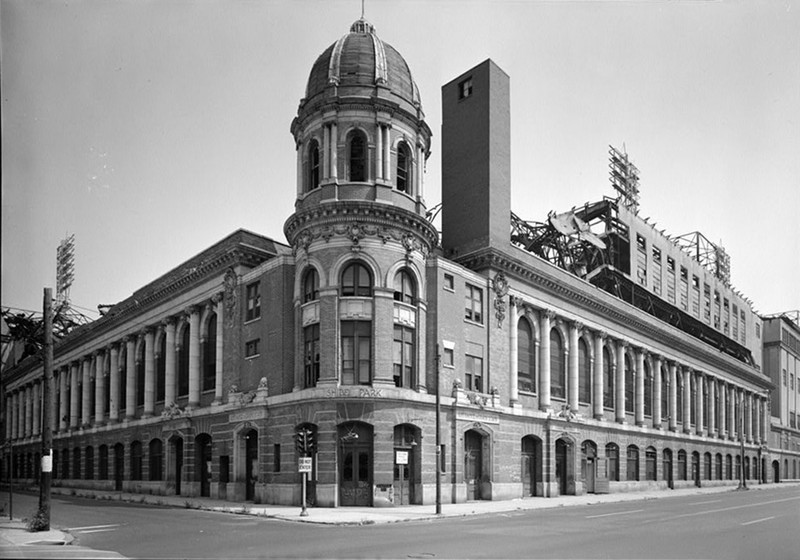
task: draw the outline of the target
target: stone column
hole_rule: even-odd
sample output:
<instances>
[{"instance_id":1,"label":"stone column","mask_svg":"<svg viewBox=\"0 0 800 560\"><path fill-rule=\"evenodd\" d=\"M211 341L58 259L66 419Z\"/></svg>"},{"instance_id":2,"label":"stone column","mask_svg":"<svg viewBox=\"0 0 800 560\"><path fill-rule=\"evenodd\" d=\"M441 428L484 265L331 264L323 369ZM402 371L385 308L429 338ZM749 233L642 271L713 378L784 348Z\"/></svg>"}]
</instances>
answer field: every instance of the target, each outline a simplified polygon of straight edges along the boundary
<instances>
[{"instance_id":1,"label":"stone column","mask_svg":"<svg viewBox=\"0 0 800 560\"><path fill-rule=\"evenodd\" d=\"M162 321L165 333L165 355L163 358L165 361L165 395L164 406L167 407L174 403L176 399L176 322L172 316Z\"/></svg>"},{"instance_id":2,"label":"stone column","mask_svg":"<svg viewBox=\"0 0 800 560\"><path fill-rule=\"evenodd\" d=\"M70 429L76 429L79 425L80 418L79 413L80 406L79 405L79 362L73 362L71 366L70 393Z\"/></svg>"},{"instance_id":3,"label":"stone column","mask_svg":"<svg viewBox=\"0 0 800 560\"><path fill-rule=\"evenodd\" d=\"M110 386L109 413L109 420L116 423L119 419L119 410L120 382L119 359L119 348L117 343L112 343L109 347L110 364L109 379Z\"/></svg>"},{"instance_id":4,"label":"stone column","mask_svg":"<svg viewBox=\"0 0 800 560\"><path fill-rule=\"evenodd\" d=\"M376 145L375 158L376 180L381 180L384 176L384 143L383 145L384 128L383 124L379 123L377 124Z\"/></svg>"},{"instance_id":5,"label":"stone column","mask_svg":"<svg viewBox=\"0 0 800 560\"><path fill-rule=\"evenodd\" d=\"M628 343L623 341L619 341L616 348L617 354L617 359L615 377L616 377L615 414L616 421L623 424L625 420L625 393L626 389L625 378L625 353Z\"/></svg>"},{"instance_id":6,"label":"stone column","mask_svg":"<svg viewBox=\"0 0 800 560\"><path fill-rule=\"evenodd\" d=\"M704 412L704 375L700 372L695 372L696 388L696 435L705 435L705 425L703 420Z\"/></svg>"},{"instance_id":7,"label":"stone column","mask_svg":"<svg viewBox=\"0 0 800 560\"><path fill-rule=\"evenodd\" d=\"M510 401L512 405L516 404L519 400L518 379L518 358L518 310L517 306L521 303L516 297L510 295L509 316L508 322L509 328L510 366L509 370L510 396Z\"/></svg>"},{"instance_id":8,"label":"stone column","mask_svg":"<svg viewBox=\"0 0 800 560\"><path fill-rule=\"evenodd\" d=\"M338 145L338 134L336 121L330 124L330 177L334 182L338 181L338 163L337 159Z\"/></svg>"},{"instance_id":9,"label":"stone column","mask_svg":"<svg viewBox=\"0 0 800 560\"><path fill-rule=\"evenodd\" d=\"M594 336L594 376L593 383L594 397L593 404L594 418L598 420L602 419L604 415L604 354L603 350L606 337L606 333L597 331Z\"/></svg>"},{"instance_id":10,"label":"stone column","mask_svg":"<svg viewBox=\"0 0 800 560\"><path fill-rule=\"evenodd\" d=\"M755 410L754 413L755 414L754 441L757 445L761 443L761 431L762 409L762 402L760 397L757 397L754 401Z\"/></svg>"},{"instance_id":11,"label":"stone column","mask_svg":"<svg viewBox=\"0 0 800 560\"><path fill-rule=\"evenodd\" d=\"M189 315L190 330L189 349L189 399L187 409L196 409L200 404L200 312L199 307L195 306L191 306L187 311Z\"/></svg>"},{"instance_id":12,"label":"stone column","mask_svg":"<svg viewBox=\"0 0 800 560\"><path fill-rule=\"evenodd\" d=\"M708 433L709 437L716 437L716 432L717 428L716 423L716 379L711 376L707 376L708 406Z\"/></svg>"},{"instance_id":13,"label":"stone column","mask_svg":"<svg viewBox=\"0 0 800 560\"><path fill-rule=\"evenodd\" d=\"M669 427L669 431L677 431L677 366L675 362L670 362L669 367L669 373L670 377L669 386Z\"/></svg>"},{"instance_id":14,"label":"stone column","mask_svg":"<svg viewBox=\"0 0 800 560\"><path fill-rule=\"evenodd\" d=\"M683 392L683 432L687 434L691 432L691 412L692 402L691 383L690 379L691 373L691 369L687 367L682 368Z\"/></svg>"},{"instance_id":15,"label":"stone column","mask_svg":"<svg viewBox=\"0 0 800 560\"><path fill-rule=\"evenodd\" d=\"M41 433L40 430L41 427L40 422L41 407L40 388L41 384L38 382L33 382L31 393L32 395L32 426L31 435L35 437Z\"/></svg>"},{"instance_id":16,"label":"stone column","mask_svg":"<svg viewBox=\"0 0 800 560\"><path fill-rule=\"evenodd\" d=\"M762 442L768 444L769 439L769 435L771 428L771 409L769 397L768 396L762 400L762 415L761 438Z\"/></svg>"},{"instance_id":17,"label":"stone column","mask_svg":"<svg viewBox=\"0 0 800 560\"><path fill-rule=\"evenodd\" d=\"M217 319L216 342L215 384L215 396L212 405L220 405L223 401L223 377L224 355L224 337L225 327L224 304L224 294L221 292L213 297Z\"/></svg>"},{"instance_id":18,"label":"stone column","mask_svg":"<svg viewBox=\"0 0 800 560\"><path fill-rule=\"evenodd\" d=\"M83 358L82 367L82 394L81 417L81 425L86 426L90 425L92 420L90 415L90 411L92 399L91 388L91 358L87 356Z\"/></svg>"},{"instance_id":19,"label":"stone column","mask_svg":"<svg viewBox=\"0 0 800 560\"><path fill-rule=\"evenodd\" d=\"M653 367L654 371L653 380L653 387L652 396L653 400L652 413L653 427L660 430L662 427L662 371L661 372L662 359L660 355L654 354L653 357Z\"/></svg>"},{"instance_id":20,"label":"stone column","mask_svg":"<svg viewBox=\"0 0 800 560\"><path fill-rule=\"evenodd\" d=\"M330 178L330 132L328 124L323 124L323 140L321 158L322 179L324 180Z\"/></svg>"},{"instance_id":21,"label":"stone column","mask_svg":"<svg viewBox=\"0 0 800 560\"><path fill-rule=\"evenodd\" d=\"M728 434L730 440L735 440L738 435L739 426L737 425L736 418L737 394L737 388L731 385L729 388L729 399L728 410L729 416L728 423L729 427Z\"/></svg>"},{"instance_id":22,"label":"stone column","mask_svg":"<svg viewBox=\"0 0 800 560\"><path fill-rule=\"evenodd\" d=\"M384 143L384 178L386 182L390 182L392 174L391 169L391 142L390 131L391 125L384 125L384 132L385 136Z\"/></svg>"},{"instance_id":23,"label":"stone column","mask_svg":"<svg viewBox=\"0 0 800 560\"><path fill-rule=\"evenodd\" d=\"M58 417L59 425L59 431L66 431L68 424L68 391L67 393L69 370L69 366L63 366L60 368L59 381L60 397Z\"/></svg>"},{"instance_id":24,"label":"stone column","mask_svg":"<svg viewBox=\"0 0 800 560\"><path fill-rule=\"evenodd\" d=\"M746 440L749 444L753 442L753 417L752 413L753 403L753 396L751 392L746 392L746 408L745 427Z\"/></svg>"},{"instance_id":25,"label":"stone column","mask_svg":"<svg viewBox=\"0 0 800 560\"><path fill-rule=\"evenodd\" d=\"M579 356L578 345L579 335L584 325L579 322L576 321L569 324L569 343L567 389L568 404L572 412L577 413L579 409Z\"/></svg>"},{"instance_id":26,"label":"stone column","mask_svg":"<svg viewBox=\"0 0 800 560\"><path fill-rule=\"evenodd\" d=\"M637 426L644 426L644 422L645 374L645 362L647 355L646 351L642 349L637 349L635 354L636 360L635 383L635 422Z\"/></svg>"},{"instance_id":27,"label":"stone column","mask_svg":"<svg viewBox=\"0 0 800 560\"><path fill-rule=\"evenodd\" d=\"M550 359L550 330L551 320L555 317L555 313L550 310L543 310L540 314L540 329L541 333L540 340L540 350L539 354L540 364L540 410L546 411L551 408L551 382Z\"/></svg>"},{"instance_id":28,"label":"stone column","mask_svg":"<svg viewBox=\"0 0 800 560\"><path fill-rule=\"evenodd\" d=\"M105 392L104 350L99 350L94 353L95 371L95 422L98 426L103 424L105 420Z\"/></svg>"},{"instance_id":29,"label":"stone column","mask_svg":"<svg viewBox=\"0 0 800 560\"><path fill-rule=\"evenodd\" d=\"M125 415L126 419L135 419L136 410L136 336L129 335L124 338L126 346L126 377L125 381L126 387L126 404Z\"/></svg>"},{"instance_id":30,"label":"stone column","mask_svg":"<svg viewBox=\"0 0 800 560\"><path fill-rule=\"evenodd\" d=\"M154 412L155 394L155 354L154 331L152 327L147 327L144 332L145 346L145 376L144 399L144 405L143 418L152 417Z\"/></svg>"}]
</instances>

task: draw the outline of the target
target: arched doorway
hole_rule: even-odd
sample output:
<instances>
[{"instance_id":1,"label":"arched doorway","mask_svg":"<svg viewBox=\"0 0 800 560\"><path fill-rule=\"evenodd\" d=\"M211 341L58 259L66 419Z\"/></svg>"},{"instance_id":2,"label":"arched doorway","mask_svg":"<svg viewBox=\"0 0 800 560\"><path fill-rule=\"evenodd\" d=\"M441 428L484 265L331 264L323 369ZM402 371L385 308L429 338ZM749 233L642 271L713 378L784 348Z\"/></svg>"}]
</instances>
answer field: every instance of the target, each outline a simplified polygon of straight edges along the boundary
<instances>
[{"instance_id":1,"label":"arched doorway","mask_svg":"<svg viewBox=\"0 0 800 560\"><path fill-rule=\"evenodd\" d=\"M124 446L121 442L114 445L114 471L115 491L123 491L124 469Z\"/></svg>"},{"instance_id":2,"label":"arched doorway","mask_svg":"<svg viewBox=\"0 0 800 560\"><path fill-rule=\"evenodd\" d=\"M574 481L574 467L571 460L572 456L571 450L572 448L572 442L564 438L558 438L555 443L555 477L559 495L575 494Z\"/></svg>"},{"instance_id":3,"label":"arched doorway","mask_svg":"<svg viewBox=\"0 0 800 560\"><path fill-rule=\"evenodd\" d=\"M672 465L673 461L672 453L671 449L664 449L662 456L663 457L662 461L663 479L667 481L668 488L672 489L674 488L673 469Z\"/></svg>"},{"instance_id":4,"label":"arched doorway","mask_svg":"<svg viewBox=\"0 0 800 560\"><path fill-rule=\"evenodd\" d=\"M695 486L700 487L701 485L700 459L699 452L696 451L692 453L692 479L694 480Z\"/></svg>"},{"instance_id":5,"label":"arched doorway","mask_svg":"<svg viewBox=\"0 0 800 560\"><path fill-rule=\"evenodd\" d=\"M338 426L338 439L340 448L339 477L340 505L345 506L372 506L373 466L373 433L372 426L356 422L349 422Z\"/></svg>"},{"instance_id":6,"label":"arched doorway","mask_svg":"<svg viewBox=\"0 0 800 560\"><path fill-rule=\"evenodd\" d=\"M467 501L484 499L482 484L484 477L484 454L483 450L484 436L482 433L475 430L468 430L464 435L464 480L466 484L467 496Z\"/></svg>"},{"instance_id":7,"label":"arched doorway","mask_svg":"<svg viewBox=\"0 0 800 560\"><path fill-rule=\"evenodd\" d=\"M203 433L195 437L195 479L200 485L200 497L210 497L210 491L212 468L212 439L210 435Z\"/></svg>"},{"instance_id":8,"label":"arched doorway","mask_svg":"<svg viewBox=\"0 0 800 560\"><path fill-rule=\"evenodd\" d=\"M245 442L245 478L246 482L245 487L245 500L250 501L255 500L255 490L259 475L258 460L258 432L254 429L249 429L244 436Z\"/></svg>"},{"instance_id":9,"label":"arched doorway","mask_svg":"<svg viewBox=\"0 0 800 560\"><path fill-rule=\"evenodd\" d=\"M581 463L581 473L585 486L586 493L595 493L596 464L597 458L597 446L592 440L585 440L581 447L582 454Z\"/></svg>"},{"instance_id":10,"label":"arched doorway","mask_svg":"<svg viewBox=\"0 0 800 560\"><path fill-rule=\"evenodd\" d=\"M176 496L181 495L182 489L181 485L182 479L183 464L184 444L183 438L179 437L174 437L169 440L169 454L168 459L169 463L168 472L168 480L174 481L174 492Z\"/></svg>"},{"instance_id":11,"label":"arched doorway","mask_svg":"<svg viewBox=\"0 0 800 560\"><path fill-rule=\"evenodd\" d=\"M775 460L772 464L773 474L773 482L775 483L779 483L781 479L780 476L780 466L779 461Z\"/></svg>"},{"instance_id":12,"label":"arched doorway","mask_svg":"<svg viewBox=\"0 0 800 560\"><path fill-rule=\"evenodd\" d=\"M393 481L396 505L421 504L421 497L418 487L420 476L421 464L418 449L420 434L419 428L410 424L401 424L394 427L394 458Z\"/></svg>"},{"instance_id":13,"label":"arched doorway","mask_svg":"<svg viewBox=\"0 0 800 560\"><path fill-rule=\"evenodd\" d=\"M762 457L761 460L760 474L762 483L767 483L767 459L764 457Z\"/></svg>"},{"instance_id":14,"label":"arched doorway","mask_svg":"<svg viewBox=\"0 0 800 560\"><path fill-rule=\"evenodd\" d=\"M522 438L521 471L523 486L523 496L542 496L542 443L540 439L534 436L529 435Z\"/></svg>"}]
</instances>

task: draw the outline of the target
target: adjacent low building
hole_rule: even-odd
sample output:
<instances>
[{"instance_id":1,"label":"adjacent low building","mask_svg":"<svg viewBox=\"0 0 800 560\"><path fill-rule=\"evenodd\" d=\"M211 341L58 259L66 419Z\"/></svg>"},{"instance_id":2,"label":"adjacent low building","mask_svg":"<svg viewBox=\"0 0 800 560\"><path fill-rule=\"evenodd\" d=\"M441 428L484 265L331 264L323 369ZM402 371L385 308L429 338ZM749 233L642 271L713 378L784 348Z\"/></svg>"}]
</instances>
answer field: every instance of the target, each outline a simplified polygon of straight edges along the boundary
<instances>
[{"instance_id":1,"label":"adjacent low building","mask_svg":"<svg viewBox=\"0 0 800 560\"><path fill-rule=\"evenodd\" d=\"M619 197L548 216L544 223L525 222L511 212L509 76L488 60L442 87L442 233L437 232L425 202L424 171L432 137L406 60L362 18L315 60L291 130L297 150L296 205L284 225L286 244L241 229L111 307L101 318L70 333L55 348L54 485L285 504L301 503L300 457L311 457L307 501L322 507L434 503L439 475L443 502L737 484L742 473L747 480L776 480L771 470L769 391L774 381L762 369L762 320L730 285L722 258L717 269L641 219L629 176ZM3 372L4 466L14 479L34 480L39 474L42 361L30 358ZM632 171L626 155L614 151L617 168Z\"/></svg>"}]
</instances>

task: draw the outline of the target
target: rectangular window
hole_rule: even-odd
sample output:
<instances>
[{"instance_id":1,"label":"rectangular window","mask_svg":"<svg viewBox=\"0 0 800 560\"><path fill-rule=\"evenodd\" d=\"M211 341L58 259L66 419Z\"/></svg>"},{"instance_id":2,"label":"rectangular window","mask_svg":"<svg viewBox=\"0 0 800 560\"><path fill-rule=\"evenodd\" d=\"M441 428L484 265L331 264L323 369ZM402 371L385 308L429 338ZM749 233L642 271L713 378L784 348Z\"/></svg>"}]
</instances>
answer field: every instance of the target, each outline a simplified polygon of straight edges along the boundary
<instances>
[{"instance_id":1,"label":"rectangular window","mask_svg":"<svg viewBox=\"0 0 800 560\"><path fill-rule=\"evenodd\" d=\"M681 266L680 269L680 305L683 310L688 311L688 272L685 267Z\"/></svg>"},{"instance_id":2,"label":"rectangular window","mask_svg":"<svg viewBox=\"0 0 800 560\"><path fill-rule=\"evenodd\" d=\"M260 343L260 339L253 339L245 343L245 358L251 358L259 355L260 351L259 349Z\"/></svg>"},{"instance_id":3,"label":"rectangular window","mask_svg":"<svg viewBox=\"0 0 800 560\"><path fill-rule=\"evenodd\" d=\"M696 318L700 318L700 284L698 276L694 275L692 277L692 297L691 301L692 307L692 315L696 317Z\"/></svg>"},{"instance_id":4,"label":"rectangular window","mask_svg":"<svg viewBox=\"0 0 800 560\"><path fill-rule=\"evenodd\" d=\"M481 288L467 284L466 286L465 307L465 319L482 324L483 320L482 310L483 300L483 292Z\"/></svg>"},{"instance_id":5,"label":"rectangular window","mask_svg":"<svg viewBox=\"0 0 800 560\"><path fill-rule=\"evenodd\" d=\"M475 356L466 355L465 374L465 389L474 391L483 392L483 382L482 369L483 359L479 357Z\"/></svg>"},{"instance_id":6,"label":"rectangular window","mask_svg":"<svg viewBox=\"0 0 800 560\"><path fill-rule=\"evenodd\" d=\"M454 350L451 348L445 348L443 358L443 365L447 367L454 367Z\"/></svg>"},{"instance_id":7,"label":"rectangular window","mask_svg":"<svg viewBox=\"0 0 800 560\"><path fill-rule=\"evenodd\" d=\"M247 307L245 320L250 321L259 318L261 314L260 286L260 282L255 282L246 286L246 301Z\"/></svg>"},{"instance_id":8,"label":"rectangular window","mask_svg":"<svg viewBox=\"0 0 800 560\"><path fill-rule=\"evenodd\" d=\"M320 367L320 352L319 347L320 333L319 324L313 324L304 328L304 371L305 387L315 387L319 379Z\"/></svg>"},{"instance_id":9,"label":"rectangular window","mask_svg":"<svg viewBox=\"0 0 800 560\"><path fill-rule=\"evenodd\" d=\"M731 322L732 329L732 338L737 341L738 337L738 308L735 302L732 306L732 324Z\"/></svg>"},{"instance_id":10,"label":"rectangular window","mask_svg":"<svg viewBox=\"0 0 800 560\"><path fill-rule=\"evenodd\" d=\"M455 291L454 286L454 276L451 274L445 273L444 276L444 289L448 291L454 292Z\"/></svg>"},{"instance_id":11,"label":"rectangular window","mask_svg":"<svg viewBox=\"0 0 800 560\"><path fill-rule=\"evenodd\" d=\"M646 240L641 235L637 234L636 236L637 246L637 274L639 283L646 286L647 284L647 253Z\"/></svg>"},{"instance_id":12,"label":"rectangular window","mask_svg":"<svg viewBox=\"0 0 800 560\"><path fill-rule=\"evenodd\" d=\"M704 319L707 324L711 324L711 303L710 286L704 283L703 300L704 298Z\"/></svg>"},{"instance_id":13,"label":"rectangular window","mask_svg":"<svg viewBox=\"0 0 800 560\"><path fill-rule=\"evenodd\" d=\"M675 294L675 287L676 283L675 272L675 260L668 256L667 261L667 298L669 302L674 304L676 303Z\"/></svg>"},{"instance_id":14,"label":"rectangular window","mask_svg":"<svg viewBox=\"0 0 800 560\"><path fill-rule=\"evenodd\" d=\"M274 444L273 459L273 473L281 473L281 444L276 443Z\"/></svg>"},{"instance_id":15,"label":"rectangular window","mask_svg":"<svg viewBox=\"0 0 800 560\"><path fill-rule=\"evenodd\" d=\"M725 335L729 335L730 315L730 306L728 298L723 298L723 331Z\"/></svg>"},{"instance_id":16,"label":"rectangular window","mask_svg":"<svg viewBox=\"0 0 800 560\"><path fill-rule=\"evenodd\" d=\"M746 331L745 310L740 308L740 324L741 340L742 344L746 344Z\"/></svg>"},{"instance_id":17,"label":"rectangular window","mask_svg":"<svg viewBox=\"0 0 800 560\"><path fill-rule=\"evenodd\" d=\"M341 321L341 328L342 384L347 385L371 384L371 321Z\"/></svg>"},{"instance_id":18,"label":"rectangular window","mask_svg":"<svg viewBox=\"0 0 800 560\"><path fill-rule=\"evenodd\" d=\"M473 87L472 78L470 77L462 81L458 85L458 91L459 99L464 99L471 96Z\"/></svg>"},{"instance_id":19,"label":"rectangular window","mask_svg":"<svg viewBox=\"0 0 800 560\"><path fill-rule=\"evenodd\" d=\"M394 329L393 352L393 373L395 386L409 388L413 387L414 379L415 346L414 342L415 330L405 326L395 325Z\"/></svg>"},{"instance_id":20,"label":"rectangular window","mask_svg":"<svg viewBox=\"0 0 800 560\"><path fill-rule=\"evenodd\" d=\"M656 247L652 247L653 277L653 289L656 294L660 295L662 292L662 263L661 250Z\"/></svg>"},{"instance_id":21,"label":"rectangular window","mask_svg":"<svg viewBox=\"0 0 800 560\"><path fill-rule=\"evenodd\" d=\"M719 292L715 290L714 295L713 321L714 321L713 325L715 329L720 330L721 325L720 324L721 305L720 300L720 296Z\"/></svg>"}]
</instances>

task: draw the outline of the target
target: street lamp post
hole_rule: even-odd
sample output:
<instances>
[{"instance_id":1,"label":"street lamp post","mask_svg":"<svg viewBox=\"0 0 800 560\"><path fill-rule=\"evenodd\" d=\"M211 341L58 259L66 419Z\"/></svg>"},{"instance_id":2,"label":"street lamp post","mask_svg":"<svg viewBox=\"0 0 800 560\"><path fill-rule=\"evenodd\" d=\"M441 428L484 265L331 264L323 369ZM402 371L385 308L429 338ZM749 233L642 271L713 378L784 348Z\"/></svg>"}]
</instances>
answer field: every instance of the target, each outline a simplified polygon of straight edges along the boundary
<instances>
[{"instance_id":1,"label":"street lamp post","mask_svg":"<svg viewBox=\"0 0 800 560\"><path fill-rule=\"evenodd\" d=\"M435 390L435 434L436 456L435 474L436 478L436 514L441 515L441 505L441 436L440 417L441 413L440 404L440 375L441 357L439 347L437 343L436 348Z\"/></svg>"}]
</instances>

